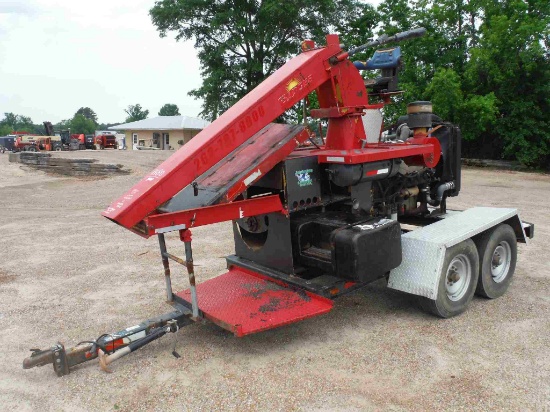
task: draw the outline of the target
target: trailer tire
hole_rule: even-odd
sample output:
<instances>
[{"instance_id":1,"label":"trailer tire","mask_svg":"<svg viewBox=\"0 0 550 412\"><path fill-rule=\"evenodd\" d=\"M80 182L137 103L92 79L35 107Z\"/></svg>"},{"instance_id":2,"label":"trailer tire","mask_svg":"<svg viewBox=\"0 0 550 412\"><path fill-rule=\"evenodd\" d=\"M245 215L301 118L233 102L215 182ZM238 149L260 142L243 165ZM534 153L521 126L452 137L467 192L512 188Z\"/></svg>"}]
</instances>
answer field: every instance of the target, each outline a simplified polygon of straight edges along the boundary
<instances>
[{"instance_id":1,"label":"trailer tire","mask_svg":"<svg viewBox=\"0 0 550 412\"><path fill-rule=\"evenodd\" d=\"M512 280L515 269L517 258L517 241L515 233L512 227L507 224L501 224L481 235L476 240L479 253L480 267L480 272L476 290L476 294L490 299L498 298L503 295L507 290Z\"/></svg>"},{"instance_id":2,"label":"trailer tire","mask_svg":"<svg viewBox=\"0 0 550 412\"><path fill-rule=\"evenodd\" d=\"M55 151L62 151L62 148L58 146L55 148Z\"/></svg>"},{"instance_id":3,"label":"trailer tire","mask_svg":"<svg viewBox=\"0 0 550 412\"><path fill-rule=\"evenodd\" d=\"M422 298L422 304L424 309L442 318L449 318L460 314L464 312L472 299L477 285L479 273L479 257L476 245L473 240L468 239L448 249L447 249L440 277L436 299Z\"/></svg>"}]
</instances>

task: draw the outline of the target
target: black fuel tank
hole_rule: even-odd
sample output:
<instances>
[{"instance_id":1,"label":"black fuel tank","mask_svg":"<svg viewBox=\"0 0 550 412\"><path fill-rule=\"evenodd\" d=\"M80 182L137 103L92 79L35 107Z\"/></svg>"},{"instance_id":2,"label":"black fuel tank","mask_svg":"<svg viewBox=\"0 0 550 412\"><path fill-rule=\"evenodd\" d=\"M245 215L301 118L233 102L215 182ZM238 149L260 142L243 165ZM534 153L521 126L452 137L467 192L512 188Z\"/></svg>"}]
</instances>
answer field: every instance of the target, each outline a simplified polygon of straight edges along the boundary
<instances>
[{"instance_id":1,"label":"black fuel tank","mask_svg":"<svg viewBox=\"0 0 550 412\"><path fill-rule=\"evenodd\" d=\"M383 277L386 273L400 265L402 258L400 224L396 221L383 218L368 218L343 212L326 212L293 219L291 223L293 235L293 251L295 261L304 267L322 271L328 274L355 281L367 283Z\"/></svg>"},{"instance_id":2,"label":"black fuel tank","mask_svg":"<svg viewBox=\"0 0 550 412\"><path fill-rule=\"evenodd\" d=\"M388 219L381 219L359 224L335 230L331 235L333 247L332 252L332 259L334 270L337 276L363 282L370 282L382 277L389 271L400 265L402 260L400 224L396 221Z\"/></svg>"}]
</instances>

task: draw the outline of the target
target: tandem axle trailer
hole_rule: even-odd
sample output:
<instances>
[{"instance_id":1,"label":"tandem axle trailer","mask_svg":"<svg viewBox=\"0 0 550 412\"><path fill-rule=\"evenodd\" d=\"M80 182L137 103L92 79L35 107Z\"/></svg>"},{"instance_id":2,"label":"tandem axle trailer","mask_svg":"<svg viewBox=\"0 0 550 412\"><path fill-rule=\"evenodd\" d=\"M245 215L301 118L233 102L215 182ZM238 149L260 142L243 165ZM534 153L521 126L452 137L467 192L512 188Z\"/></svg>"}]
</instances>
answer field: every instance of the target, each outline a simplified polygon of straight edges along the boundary
<instances>
[{"instance_id":1,"label":"tandem axle trailer","mask_svg":"<svg viewBox=\"0 0 550 412\"><path fill-rule=\"evenodd\" d=\"M161 257L165 273L167 302L173 307L173 311L117 332L104 334L95 340L84 341L67 350L61 342L46 350L35 350L23 363L24 369L52 364L57 376L67 375L72 367L98 358L101 369L110 373L109 364L167 334L176 334L182 327L198 322L211 322L239 337L292 323L329 312L333 306L333 299L363 287L366 283L356 283L334 278L310 281L260 266L251 261L234 256L227 256L228 272L197 285L194 280L191 239L182 237L185 244L186 258L182 259L167 252L165 237L170 228L158 232ZM455 298L472 288L485 297L494 298L503 294L512 279L517 257L517 243L527 243L534 235L534 225L520 220L516 209L478 207L462 211L448 211L443 214L434 213L431 217L400 224L403 259L398 267L387 274L387 284L390 288L418 296L427 308L444 317L450 315L437 305L444 296ZM172 290L170 260L187 267L191 288L176 293ZM490 260L490 278L483 270L483 265ZM469 258L468 254L474 250L478 260ZM179 358L174 340L172 354ZM494 289L489 282L505 287ZM473 242L475 249L464 248ZM485 280L479 283L478 276L485 276ZM479 289L477 283L489 285ZM467 304L457 309L462 312ZM182 234L189 234L188 230L183 229Z\"/></svg>"},{"instance_id":2,"label":"tandem axle trailer","mask_svg":"<svg viewBox=\"0 0 550 412\"><path fill-rule=\"evenodd\" d=\"M105 334L67 350L61 343L46 350L35 350L24 362L25 369L52 363L58 376L66 375L74 365L98 358L104 371L114 361L193 322L210 321L240 337L296 322L331 311L334 299L385 277L390 288L418 296L423 307L437 316L447 318L465 311L474 294L496 299L507 291L515 271L518 243L527 243L534 234L534 225L520 220L516 209L477 207L460 212L447 210L447 198L458 196L461 189L461 129L433 114L430 101L410 102L404 115L384 134L378 133L381 127L364 127L367 112L381 110L398 92L398 73L402 63L400 46L379 48L369 60L352 62L349 58L366 49L421 36L426 32L422 28L382 37L361 46L344 51L337 35L328 35L326 46L316 46L312 40L302 42L302 52L275 72L107 208L102 214L113 222L145 238L158 237L166 284L166 298L175 311L112 334ZM192 228L232 220L235 254L227 258L227 273L203 282L195 282L191 233ZM302 124L289 125L273 122L299 102L312 119L323 119L329 127L316 133ZM186 266L190 288L175 293L172 289L170 261ZM168 252L165 233L177 232L184 245L185 259ZM306 109L309 94L316 93L319 108ZM380 70L380 76L374 79L362 77L361 70Z\"/></svg>"}]
</instances>

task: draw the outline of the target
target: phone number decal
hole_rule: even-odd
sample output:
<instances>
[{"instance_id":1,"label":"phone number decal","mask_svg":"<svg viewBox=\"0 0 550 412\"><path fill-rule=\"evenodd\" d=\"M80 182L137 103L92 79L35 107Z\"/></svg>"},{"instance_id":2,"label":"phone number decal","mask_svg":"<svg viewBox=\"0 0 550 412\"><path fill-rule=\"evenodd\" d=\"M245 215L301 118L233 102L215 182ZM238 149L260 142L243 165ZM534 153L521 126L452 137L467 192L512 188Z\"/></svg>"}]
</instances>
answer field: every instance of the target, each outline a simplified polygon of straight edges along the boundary
<instances>
[{"instance_id":1,"label":"phone number decal","mask_svg":"<svg viewBox=\"0 0 550 412\"><path fill-rule=\"evenodd\" d=\"M240 134L244 134L264 116L265 116L265 109L261 105L250 111L235 125L228 131L224 133L222 137L218 138L215 142L201 151L194 159L195 168L198 170L205 166L211 166L217 153L219 152L226 153L230 152L234 149L234 145L238 135Z\"/></svg>"}]
</instances>

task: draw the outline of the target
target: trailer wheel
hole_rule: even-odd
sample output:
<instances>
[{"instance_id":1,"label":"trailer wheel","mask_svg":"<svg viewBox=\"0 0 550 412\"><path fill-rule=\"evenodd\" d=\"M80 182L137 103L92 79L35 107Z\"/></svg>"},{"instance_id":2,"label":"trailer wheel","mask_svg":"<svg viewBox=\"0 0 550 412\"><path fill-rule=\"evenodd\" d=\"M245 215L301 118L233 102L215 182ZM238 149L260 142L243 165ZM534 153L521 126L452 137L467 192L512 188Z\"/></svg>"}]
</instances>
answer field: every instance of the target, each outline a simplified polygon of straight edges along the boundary
<instances>
[{"instance_id":1,"label":"trailer wheel","mask_svg":"<svg viewBox=\"0 0 550 412\"><path fill-rule=\"evenodd\" d=\"M502 224L482 234L476 241L480 256L480 273L476 290L476 294L492 299L502 296L508 288L514 274L517 258L517 242L515 233L512 227L507 224Z\"/></svg>"},{"instance_id":2,"label":"trailer wheel","mask_svg":"<svg viewBox=\"0 0 550 412\"><path fill-rule=\"evenodd\" d=\"M468 239L448 249L447 249L440 278L436 299L423 298L422 302L425 309L439 317L448 318L458 315L465 311L473 296L476 288L479 274L479 256L474 240Z\"/></svg>"}]
</instances>

